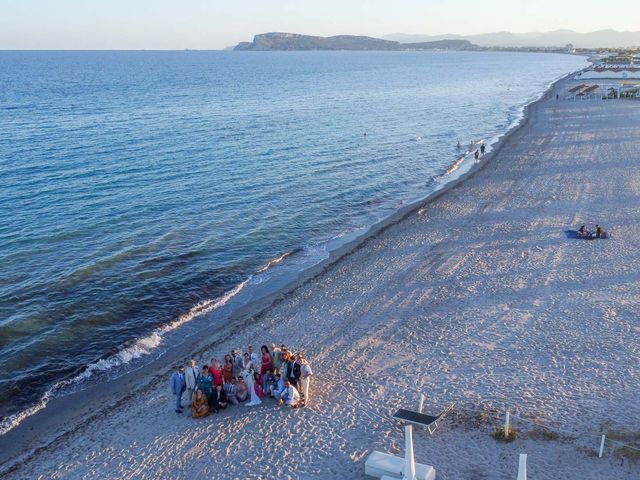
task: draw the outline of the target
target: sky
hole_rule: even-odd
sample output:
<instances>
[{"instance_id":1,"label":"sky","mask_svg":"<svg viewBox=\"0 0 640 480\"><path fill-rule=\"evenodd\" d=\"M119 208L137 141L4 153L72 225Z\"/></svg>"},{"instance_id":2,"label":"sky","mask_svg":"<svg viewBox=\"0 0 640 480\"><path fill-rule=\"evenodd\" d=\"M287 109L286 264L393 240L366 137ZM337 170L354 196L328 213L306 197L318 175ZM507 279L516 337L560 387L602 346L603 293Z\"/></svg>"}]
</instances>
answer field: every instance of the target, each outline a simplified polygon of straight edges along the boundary
<instances>
[{"instance_id":1,"label":"sky","mask_svg":"<svg viewBox=\"0 0 640 480\"><path fill-rule=\"evenodd\" d=\"M0 0L0 49L219 49L252 39L255 34L273 31L290 32L326 36L340 34L379 36L395 33L427 34L438 35L447 33L472 34L500 31L525 32L570 29L580 32L587 32L601 29L640 30L640 2L636 0L525 0L430 0L262 0Z\"/></svg>"}]
</instances>

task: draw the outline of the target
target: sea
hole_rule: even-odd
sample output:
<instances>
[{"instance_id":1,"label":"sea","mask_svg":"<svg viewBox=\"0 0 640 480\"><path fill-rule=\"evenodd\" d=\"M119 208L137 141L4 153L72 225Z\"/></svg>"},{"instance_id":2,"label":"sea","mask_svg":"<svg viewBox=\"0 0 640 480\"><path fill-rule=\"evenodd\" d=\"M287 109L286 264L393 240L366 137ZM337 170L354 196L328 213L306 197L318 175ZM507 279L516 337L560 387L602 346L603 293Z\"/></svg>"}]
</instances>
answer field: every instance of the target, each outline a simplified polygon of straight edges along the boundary
<instances>
[{"instance_id":1,"label":"sea","mask_svg":"<svg viewBox=\"0 0 640 480\"><path fill-rule=\"evenodd\" d=\"M213 336L236 309L280 289L345 243L403 207L443 187L474 164L473 152L484 142L489 152L502 135L521 120L524 107L539 97L554 80L588 65L584 57L557 54L493 52L227 52L205 51L1 51L0 56L0 434L4 434L55 397L108 381L166 355L188 338ZM257 343L285 340L266 338Z\"/></svg>"}]
</instances>

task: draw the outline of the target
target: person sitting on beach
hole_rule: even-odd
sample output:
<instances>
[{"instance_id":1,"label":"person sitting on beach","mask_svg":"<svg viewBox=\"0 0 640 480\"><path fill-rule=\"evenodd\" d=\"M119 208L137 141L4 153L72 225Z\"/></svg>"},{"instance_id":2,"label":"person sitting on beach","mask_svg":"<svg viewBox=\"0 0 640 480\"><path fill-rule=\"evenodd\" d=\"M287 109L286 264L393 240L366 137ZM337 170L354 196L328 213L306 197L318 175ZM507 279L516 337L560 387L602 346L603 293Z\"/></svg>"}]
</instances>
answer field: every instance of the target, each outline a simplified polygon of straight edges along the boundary
<instances>
[{"instance_id":1,"label":"person sitting on beach","mask_svg":"<svg viewBox=\"0 0 640 480\"><path fill-rule=\"evenodd\" d=\"M230 383L233 376L233 368L232 357L228 354L226 354L224 358L224 364L222 368L223 373L223 377L224 383Z\"/></svg>"},{"instance_id":2,"label":"person sitting on beach","mask_svg":"<svg viewBox=\"0 0 640 480\"><path fill-rule=\"evenodd\" d=\"M601 238L605 236L605 232L603 228L599 225L596 225L596 234L595 234L597 238Z\"/></svg>"},{"instance_id":3,"label":"person sitting on beach","mask_svg":"<svg viewBox=\"0 0 640 480\"><path fill-rule=\"evenodd\" d=\"M281 397L280 402L292 408L298 408L300 400L300 395L298 391L292 383L287 379L285 382L285 391Z\"/></svg>"},{"instance_id":4,"label":"person sitting on beach","mask_svg":"<svg viewBox=\"0 0 640 480\"><path fill-rule=\"evenodd\" d=\"M213 377L209 371L208 365L202 366L202 372L198 380L198 387L203 393L206 397L209 402L211 401L211 398L213 386Z\"/></svg>"},{"instance_id":5,"label":"person sitting on beach","mask_svg":"<svg viewBox=\"0 0 640 480\"><path fill-rule=\"evenodd\" d=\"M265 395L271 396L272 391L275 386L276 382L276 378L272 370L268 370L263 376L262 381L262 388Z\"/></svg>"},{"instance_id":6,"label":"person sitting on beach","mask_svg":"<svg viewBox=\"0 0 640 480\"><path fill-rule=\"evenodd\" d=\"M194 398L191 405L191 413L193 418L203 418L209 415L210 412L207 397L204 395L202 390L198 388L196 391Z\"/></svg>"},{"instance_id":7,"label":"person sitting on beach","mask_svg":"<svg viewBox=\"0 0 640 480\"><path fill-rule=\"evenodd\" d=\"M236 397L238 401L239 402L243 402L247 400L249 396L249 394L247 386L242 376L241 375L238 379L236 386Z\"/></svg>"},{"instance_id":8,"label":"person sitting on beach","mask_svg":"<svg viewBox=\"0 0 640 480\"><path fill-rule=\"evenodd\" d=\"M226 393L221 385L217 385L212 394L212 407L214 412L217 413L222 409L226 408L228 404L228 399Z\"/></svg>"},{"instance_id":9,"label":"person sitting on beach","mask_svg":"<svg viewBox=\"0 0 640 480\"><path fill-rule=\"evenodd\" d=\"M262 387L262 384L260 380L260 376L256 371L254 374L254 390L257 396L261 398L262 398L266 396Z\"/></svg>"},{"instance_id":10,"label":"person sitting on beach","mask_svg":"<svg viewBox=\"0 0 640 480\"><path fill-rule=\"evenodd\" d=\"M239 402L237 396L236 381L236 377L231 377L231 379L229 382L225 383L224 387L228 402L236 406Z\"/></svg>"},{"instance_id":11,"label":"person sitting on beach","mask_svg":"<svg viewBox=\"0 0 640 480\"><path fill-rule=\"evenodd\" d=\"M285 385L285 380L280 374L276 374L275 379L276 381L272 391L272 396L277 399L280 399L286 388Z\"/></svg>"},{"instance_id":12,"label":"person sitting on beach","mask_svg":"<svg viewBox=\"0 0 640 480\"><path fill-rule=\"evenodd\" d=\"M217 359L212 358L210 367L209 368L209 372L213 377L213 386L221 386L224 384L223 373L222 368Z\"/></svg>"},{"instance_id":13,"label":"person sitting on beach","mask_svg":"<svg viewBox=\"0 0 640 480\"><path fill-rule=\"evenodd\" d=\"M578 237L582 238L586 238L591 236L591 232L590 232L586 230L585 225L581 225L580 229L578 231Z\"/></svg>"}]
</instances>

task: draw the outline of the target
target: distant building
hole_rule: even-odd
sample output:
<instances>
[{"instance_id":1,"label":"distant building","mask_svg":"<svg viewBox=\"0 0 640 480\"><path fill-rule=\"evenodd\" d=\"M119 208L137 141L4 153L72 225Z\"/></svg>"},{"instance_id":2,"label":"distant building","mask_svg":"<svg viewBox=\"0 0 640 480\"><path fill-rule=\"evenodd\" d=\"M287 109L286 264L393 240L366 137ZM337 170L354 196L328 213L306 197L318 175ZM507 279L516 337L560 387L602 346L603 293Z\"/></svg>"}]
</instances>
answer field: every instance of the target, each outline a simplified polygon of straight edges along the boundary
<instances>
[{"instance_id":1,"label":"distant building","mask_svg":"<svg viewBox=\"0 0 640 480\"><path fill-rule=\"evenodd\" d=\"M640 63L636 66L630 64L626 65L602 65L596 66L576 75L575 79L640 79Z\"/></svg>"}]
</instances>

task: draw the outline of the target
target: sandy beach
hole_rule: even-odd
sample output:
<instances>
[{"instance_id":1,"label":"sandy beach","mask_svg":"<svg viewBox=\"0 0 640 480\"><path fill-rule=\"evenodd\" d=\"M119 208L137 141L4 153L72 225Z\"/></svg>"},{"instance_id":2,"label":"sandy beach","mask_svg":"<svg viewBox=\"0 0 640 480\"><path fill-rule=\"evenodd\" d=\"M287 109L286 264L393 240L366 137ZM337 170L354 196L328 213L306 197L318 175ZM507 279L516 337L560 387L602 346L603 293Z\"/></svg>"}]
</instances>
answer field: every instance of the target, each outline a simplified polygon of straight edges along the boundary
<instances>
[{"instance_id":1,"label":"sandy beach","mask_svg":"<svg viewBox=\"0 0 640 480\"><path fill-rule=\"evenodd\" d=\"M416 408L420 393L426 395L425 410L431 414L456 401L455 409L432 435L420 429L414 433L416 461L434 466L440 480L516 478L518 453L528 453L531 479L640 479L640 467L607 444L603 458L596 457L602 431L640 433L640 343L640 201L640 171L637 166L640 149L640 103L631 101L556 101L573 83L564 79L529 109L527 120L465 179L373 236L256 315L243 315L193 351L200 365L239 346L283 343L306 352L314 371L310 406L296 410L281 408L268 399L257 407L238 406L201 421L173 413L168 381L175 360L183 363L190 357L163 360L115 385L113 397L87 394L87 404L53 418L51 412L64 410L64 401L0 438L3 478L177 479L182 478L364 478L364 460L373 449L403 455L402 428L390 416L398 407ZM567 238L565 230L601 223L612 235L612 239L589 241ZM508 409L519 437L509 444L494 440L490 434Z\"/></svg>"}]
</instances>

